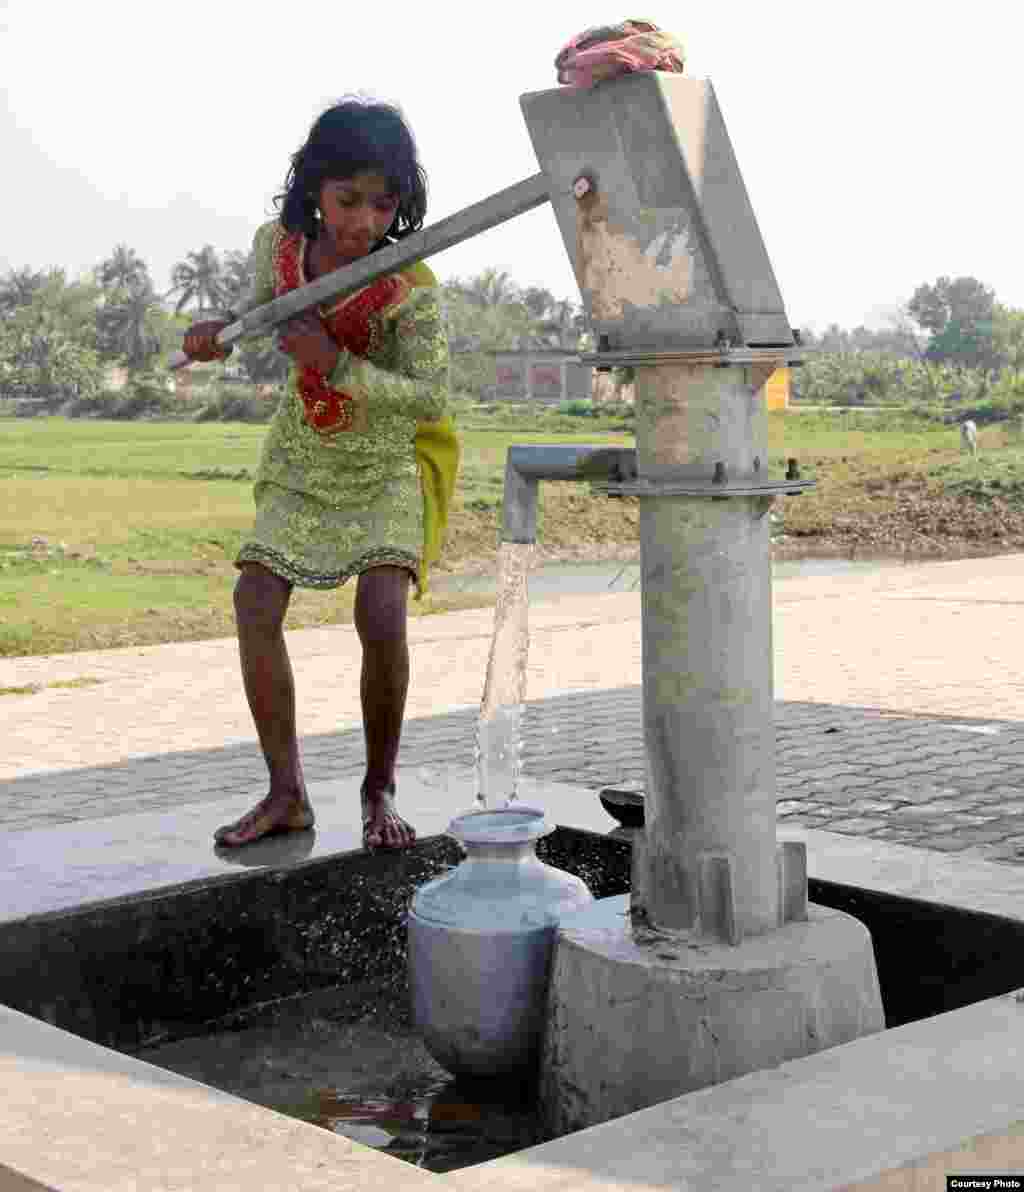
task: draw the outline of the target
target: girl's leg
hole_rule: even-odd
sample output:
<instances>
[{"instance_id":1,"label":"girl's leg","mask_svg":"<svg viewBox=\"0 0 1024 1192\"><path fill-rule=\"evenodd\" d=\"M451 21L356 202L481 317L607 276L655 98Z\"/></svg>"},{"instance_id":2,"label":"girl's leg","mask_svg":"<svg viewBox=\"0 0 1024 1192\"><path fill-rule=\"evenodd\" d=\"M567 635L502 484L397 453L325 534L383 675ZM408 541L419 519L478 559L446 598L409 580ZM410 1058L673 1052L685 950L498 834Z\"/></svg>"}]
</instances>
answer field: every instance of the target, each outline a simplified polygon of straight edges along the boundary
<instances>
[{"instance_id":1,"label":"girl's leg","mask_svg":"<svg viewBox=\"0 0 1024 1192\"><path fill-rule=\"evenodd\" d=\"M391 794L409 681L409 657L406 632L408 591L411 576L408 570L393 566L381 566L368 569L359 575L355 605L355 623L363 648L361 691L367 758L367 770L363 793L365 818L370 818L366 838L368 846L407 847L415 842L415 830L394 811Z\"/></svg>"},{"instance_id":2,"label":"girl's leg","mask_svg":"<svg viewBox=\"0 0 1024 1192\"><path fill-rule=\"evenodd\" d=\"M214 836L219 844L234 846L250 843L270 833L311 827L314 819L305 788L296 735L294 682L282 628L293 585L257 563L244 564L234 595L244 687L270 774L270 790L267 796L236 823L219 828Z\"/></svg>"}]
</instances>

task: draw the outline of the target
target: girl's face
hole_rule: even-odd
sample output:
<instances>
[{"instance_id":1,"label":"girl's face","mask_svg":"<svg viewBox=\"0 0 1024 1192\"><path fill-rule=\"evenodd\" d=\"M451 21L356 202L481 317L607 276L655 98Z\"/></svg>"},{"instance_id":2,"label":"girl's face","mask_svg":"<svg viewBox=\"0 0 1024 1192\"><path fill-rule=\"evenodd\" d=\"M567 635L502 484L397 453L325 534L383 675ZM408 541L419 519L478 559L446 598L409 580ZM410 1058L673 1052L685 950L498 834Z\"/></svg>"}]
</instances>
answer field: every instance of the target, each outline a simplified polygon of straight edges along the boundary
<instances>
[{"instance_id":1,"label":"girl's face","mask_svg":"<svg viewBox=\"0 0 1024 1192\"><path fill-rule=\"evenodd\" d=\"M375 243L383 237L394 220L398 205L398 196L392 193L387 179L380 174L364 172L348 179L325 181L321 187L319 205L323 224L334 251L347 262L366 255Z\"/></svg>"}]
</instances>

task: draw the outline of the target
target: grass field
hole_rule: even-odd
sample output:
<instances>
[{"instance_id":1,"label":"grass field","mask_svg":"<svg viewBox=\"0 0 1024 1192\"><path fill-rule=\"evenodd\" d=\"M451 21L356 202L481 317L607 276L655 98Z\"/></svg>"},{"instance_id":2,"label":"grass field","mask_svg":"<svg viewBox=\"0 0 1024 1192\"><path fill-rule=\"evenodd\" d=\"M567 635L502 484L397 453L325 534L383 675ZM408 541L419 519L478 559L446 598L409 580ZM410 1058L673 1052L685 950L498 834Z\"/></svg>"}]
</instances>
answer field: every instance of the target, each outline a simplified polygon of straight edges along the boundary
<instances>
[{"instance_id":1,"label":"grass field","mask_svg":"<svg viewBox=\"0 0 1024 1192\"><path fill-rule=\"evenodd\" d=\"M106 422L56 418L0 420L0 655L40 654L232 635L235 631L232 592L238 573L231 563L253 520L252 480L267 427L241 424ZM462 432L463 459L441 572L482 566L496 555L499 510L507 445L537 441L631 443L631 436L598 431L571 436L487 429ZM635 510L592 508L596 503L567 484L544 493L540 524L549 546L574 550L580 542L635 538ZM355 584L328 593L295 589L286 628L351 621ZM410 604L411 614L420 615L489 603L478 597L428 597ZM46 538L49 549L31 550L32 538ZM609 514L614 525L597 524Z\"/></svg>"},{"instance_id":2,"label":"grass field","mask_svg":"<svg viewBox=\"0 0 1024 1192\"><path fill-rule=\"evenodd\" d=\"M0 655L41 654L233 635L232 590L238 574L231 561L253 521L252 481L267 426L213 423L107 422L56 418L0 419ZM1016 505L1023 452L997 428L983 429L978 462L960 457L957 429L847 416L784 413L770 418L770 458L774 469L795 455L807 477L818 477L819 491L776 503L790 538L825 545L840 524L879 523L899 511L909 493L946 494L962 507L978 508L993 500ZM494 566L506 451L515 442L584 442L633 445L632 435L589 420L558 419L559 428L575 422L578 434L554 434L525 411L518 426L487 427L485 417L460 419L463 461L440 573ZM638 550L638 508L635 500L608 501L578 484L541 484L540 558L621 558ZM354 583L332 592L294 591L286 628L351 621ZM413 616L490 603L485 597L430 597L409 607ZM30 549L33 537L47 539L49 548Z\"/></svg>"}]
</instances>

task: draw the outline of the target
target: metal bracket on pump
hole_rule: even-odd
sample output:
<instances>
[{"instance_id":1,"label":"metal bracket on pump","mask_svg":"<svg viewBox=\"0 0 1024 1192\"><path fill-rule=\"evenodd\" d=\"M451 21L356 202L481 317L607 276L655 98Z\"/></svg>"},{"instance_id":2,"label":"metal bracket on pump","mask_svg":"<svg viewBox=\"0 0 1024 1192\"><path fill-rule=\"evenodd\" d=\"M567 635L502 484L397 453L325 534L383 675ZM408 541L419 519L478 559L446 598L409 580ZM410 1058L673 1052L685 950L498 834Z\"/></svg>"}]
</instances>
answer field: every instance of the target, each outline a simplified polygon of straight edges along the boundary
<instances>
[{"instance_id":1,"label":"metal bracket on pump","mask_svg":"<svg viewBox=\"0 0 1024 1192\"><path fill-rule=\"evenodd\" d=\"M771 498L782 495L797 495L815 488L816 480L790 481L760 481L750 478L741 478L735 481L697 480L692 475L673 479L664 475L658 479L638 476L634 481L624 483L608 482L593 482L590 490L598 495L611 496L663 497L670 496L705 497L720 499L732 497L764 497Z\"/></svg>"},{"instance_id":2,"label":"metal bracket on pump","mask_svg":"<svg viewBox=\"0 0 1024 1192\"><path fill-rule=\"evenodd\" d=\"M709 497L713 499L732 497L773 497L781 495L797 495L815 488L817 481L801 479L796 459L789 459L785 479L771 479L760 474L760 461L755 458L753 475L728 477L724 463L716 462L712 476L698 476L692 467L677 473L662 469L656 476L638 474L635 450L620 450L610 480L603 477L592 482L591 491L597 495L654 497L669 496ZM650 366L664 364L712 365L716 367L764 365L791 366L802 364L804 353L792 348L781 354L777 348L741 347L724 342L717 350L661 350L637 347L619 351L611 351L604 347L596 353L581 353L578 358L581 364L594 366L599 369L620 366Z\"/></svg>"},{"instance_id":3,"label":"metal bracket on pump","mask_svg":"<svg viewBox=\"0 0 1024 1192\"><path fill-rule=\"evenodd\" d=\"M576 468L576 479L590 480L591 493L608 497L634 496L647 497L683 496L722 499L733 497L761 497L770 500L779 495L796 495L816 488L817 481L801 479L796 458L787 459L787 474L781 480L760 476L760 461L755 457L753 475L729 477L724 462L716 462L713 474L709 477L696 474L692 466L684 470L663 468L652 474L639 475L636 448L609 448L591 452Z\"/></svg>"}]
</instances>

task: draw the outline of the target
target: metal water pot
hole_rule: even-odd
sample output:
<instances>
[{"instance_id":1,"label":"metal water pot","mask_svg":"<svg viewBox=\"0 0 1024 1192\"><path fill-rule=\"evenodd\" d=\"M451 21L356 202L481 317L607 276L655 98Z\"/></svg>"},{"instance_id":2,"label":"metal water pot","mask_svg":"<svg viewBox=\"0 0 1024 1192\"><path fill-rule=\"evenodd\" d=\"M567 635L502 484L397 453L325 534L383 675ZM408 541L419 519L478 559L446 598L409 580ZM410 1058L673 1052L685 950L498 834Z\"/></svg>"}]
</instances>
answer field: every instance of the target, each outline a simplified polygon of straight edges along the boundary
<instances>
[{"instance_id":1,"label":"metal water pot","mask_svg":"<svg viewBox=\"0 0 1024 1192\"><path fill-rule=\"evenodd\" d=\"M412 898L407 919L409 977L414 1021L428 1052L453 1075L472 1077L526 1074L538 1063L544 1028L548 979L559 916L592 903L593 897L583 880L544 863L535 855L536 841L555 830L541 808L518 806L468 813L454 818L447 831L464 845L468 855L454 870L423 885Z\"/></svg>"}]
</instances>

